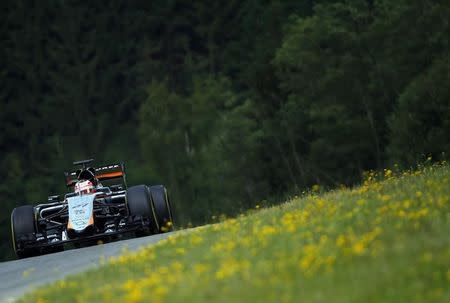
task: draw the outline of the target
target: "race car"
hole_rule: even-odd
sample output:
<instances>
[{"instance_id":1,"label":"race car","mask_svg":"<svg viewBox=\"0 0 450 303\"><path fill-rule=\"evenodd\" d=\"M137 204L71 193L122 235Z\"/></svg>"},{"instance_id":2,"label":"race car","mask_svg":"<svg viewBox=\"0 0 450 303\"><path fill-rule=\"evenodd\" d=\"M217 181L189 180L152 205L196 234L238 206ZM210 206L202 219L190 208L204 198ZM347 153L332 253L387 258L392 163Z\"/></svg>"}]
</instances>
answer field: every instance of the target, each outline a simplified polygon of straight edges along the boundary
<instances>
[{"instance_id":1,"label":"race car","mask_svg":"<svg viewBox=\"0 0 450 303\"><path fill-rule=\"evenodd\" d=\"M171 231L173 227L173 220L171 206L166 188L162 185L139 185L127 187L125 170L123 163L101 166L96 168L89 166L93 159L73 162L82 167L75 171L64 173L67 187L69 191L64 196L54 195L48 197L48 202L34 206L30 205L19 206L12 211L11 220L12 241L14 250L18 258L22 258L64 250L65 243L73 243L77 247L86 243L95 243L99 240L109 240L126 233L136 236L141 236Z\"/></svg>"}]
</instances>

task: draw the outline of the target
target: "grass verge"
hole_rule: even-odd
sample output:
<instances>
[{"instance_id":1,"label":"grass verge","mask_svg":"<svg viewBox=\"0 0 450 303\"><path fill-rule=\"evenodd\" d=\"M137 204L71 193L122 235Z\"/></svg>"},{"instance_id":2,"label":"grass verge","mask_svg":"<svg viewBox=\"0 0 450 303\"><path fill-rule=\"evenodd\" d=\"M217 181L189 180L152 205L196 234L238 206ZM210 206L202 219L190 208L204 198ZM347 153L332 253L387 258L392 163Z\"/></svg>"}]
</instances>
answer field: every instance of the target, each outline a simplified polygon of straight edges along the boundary
<instances>
[{"instance_id":1,"label":"grass verge","mask_svg":"<svg viewBox=\"0 0 450 303\"><path fill-rule=\"evenodd\" d=\"M153 246L106 261L101 268L77 275L36 290L22 298L19 302L218 302L450 302L450 167L445 165L396 175L387 169L381 181L371 173L362 186L352 189L345 189L293 199L280 206L261 210L216 224L177 234Z\"/></svg>"}]
</instances>

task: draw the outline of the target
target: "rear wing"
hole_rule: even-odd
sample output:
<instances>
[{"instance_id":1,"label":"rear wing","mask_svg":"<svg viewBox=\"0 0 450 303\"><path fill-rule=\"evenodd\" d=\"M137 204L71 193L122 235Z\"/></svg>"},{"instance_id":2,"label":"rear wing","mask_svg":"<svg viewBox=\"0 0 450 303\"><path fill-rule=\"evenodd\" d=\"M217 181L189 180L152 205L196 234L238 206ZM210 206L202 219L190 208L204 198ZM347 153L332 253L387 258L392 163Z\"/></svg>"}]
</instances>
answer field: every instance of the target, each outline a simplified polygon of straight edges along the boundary
<instances>
[{"instance_id":1,"label":"rear wing","mask_svg":"<svg viewBox=\"0 0 450 303\"><path fill-rule=\"evenodd\" d=\"M102 166L95 169L95 176L100 182L110 180L121 178L124 186L127 187L126 180L125 168L123 163L118 164L114 164ZM64 172L67 187L73 187L78 180L77 177L77 171L72 172Z\"/></svg>"}]
</instances>

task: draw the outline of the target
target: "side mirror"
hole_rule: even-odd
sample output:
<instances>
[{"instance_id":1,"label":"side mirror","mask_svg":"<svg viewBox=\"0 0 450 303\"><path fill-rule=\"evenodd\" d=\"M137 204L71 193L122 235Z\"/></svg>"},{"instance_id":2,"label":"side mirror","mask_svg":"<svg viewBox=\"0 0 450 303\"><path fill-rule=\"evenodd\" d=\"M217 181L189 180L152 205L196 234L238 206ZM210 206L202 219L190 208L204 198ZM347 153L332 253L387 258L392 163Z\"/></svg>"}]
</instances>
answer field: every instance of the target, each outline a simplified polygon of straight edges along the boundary
<instances>
[{"instance_id":1,"label":"side mirror","mask_svg":"<svg viewBox=\"0 0 450 303\"><path fill-rule=\"evenodd\" d=\"M123 186L119 184L120 185L113 185L109 187L111 190L112 191L119 191L123 190Z\"/></svg>"},{"instance_id":2,"label":"side mirror","mask_svg":"<svg viewBox=\"0 0 450 303\"><path fill-rule=\"evenodd\" d=\"M59 202L60 200L60 196L58 195L53 195L48 197L48 202Z\"/></svg>"}]
</instances>

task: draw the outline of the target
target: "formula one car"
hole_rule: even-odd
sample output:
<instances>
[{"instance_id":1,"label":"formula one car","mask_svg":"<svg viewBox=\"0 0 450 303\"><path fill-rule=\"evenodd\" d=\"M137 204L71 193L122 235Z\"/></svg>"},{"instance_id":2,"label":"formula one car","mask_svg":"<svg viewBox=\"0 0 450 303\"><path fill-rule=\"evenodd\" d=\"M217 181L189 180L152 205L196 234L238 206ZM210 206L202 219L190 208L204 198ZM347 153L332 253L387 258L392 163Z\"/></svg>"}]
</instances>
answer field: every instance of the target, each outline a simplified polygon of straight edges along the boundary
<instances>
[{"instance_id":1,"label":"formula one car","mask_svg":"<svg viewBox=\"0 0 450 303\"><path fill-rule=\"evenodd\" d=\"M140 236L170 231L173 227L173 221L171 207L166 188L162 185L149 186L145 185L138 185L127 188L124 164L107 165L96 168L88 167L93 159L78 161L73 164L82 166L76 172L65 172L66 184L69 192L62 197L58 195L48 196L48 202L34 206L29 205L19 206L12 211L11 220L12 239L14 250L18 258L22 258L32 256L64 250L64 244L71 243L76 247L85 243L111 239L125 233Z\"/></svg>"}]
</instances>

